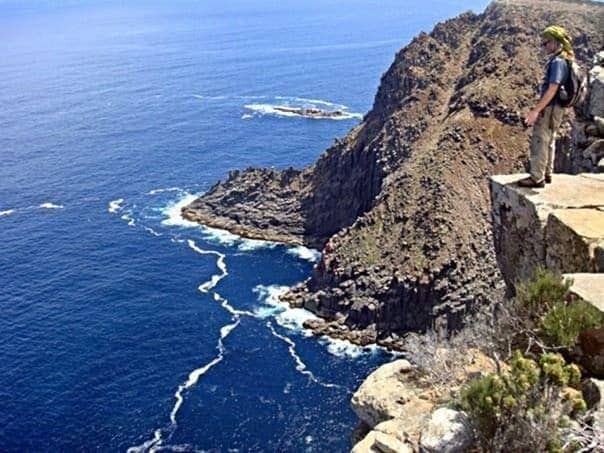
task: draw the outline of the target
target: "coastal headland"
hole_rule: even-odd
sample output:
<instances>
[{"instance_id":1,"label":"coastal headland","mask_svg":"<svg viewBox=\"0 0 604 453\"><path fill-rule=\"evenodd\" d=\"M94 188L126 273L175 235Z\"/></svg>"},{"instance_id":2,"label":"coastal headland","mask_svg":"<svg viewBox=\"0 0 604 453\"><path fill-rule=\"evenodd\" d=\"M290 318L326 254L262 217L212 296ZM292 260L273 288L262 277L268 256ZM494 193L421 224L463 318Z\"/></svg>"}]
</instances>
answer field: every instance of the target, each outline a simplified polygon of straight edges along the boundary
<instances>
[{"instance_id":1,"label":"coastal headland","mask_svg":"<svg viewBox=\"0 0 604 453\"><path fill-rule=\"evenodd\" d=\"M397 53L391 66L383 75L372 108L358 125L327 149L314 164L304 169L250 169L235 171L181 211L185 218L213 227L223 228L246 237L306 245L320 249L323 253L310 278L283 297L293 305L311 310L323 319L310 326L315 332L364 344L377 342L397 349L404 332L422 330L436 323L457 327L470 306L501 296L505 286L497 264L493 240L489 186L489 175L523 172L530 131L522 125L523 115L533 103L544 60L539 48L539 32L550 23L563 23L573 38L577 60L584 68L604 45L601 29L603 7L591 2L495 0L482 14L466 13L437 25L430 33L421 33ZM560 143L570 143L570 126L574 114L569 110ZM564 172L565 151L560 149L556 172Z\"/></svg>"}]
</instances>

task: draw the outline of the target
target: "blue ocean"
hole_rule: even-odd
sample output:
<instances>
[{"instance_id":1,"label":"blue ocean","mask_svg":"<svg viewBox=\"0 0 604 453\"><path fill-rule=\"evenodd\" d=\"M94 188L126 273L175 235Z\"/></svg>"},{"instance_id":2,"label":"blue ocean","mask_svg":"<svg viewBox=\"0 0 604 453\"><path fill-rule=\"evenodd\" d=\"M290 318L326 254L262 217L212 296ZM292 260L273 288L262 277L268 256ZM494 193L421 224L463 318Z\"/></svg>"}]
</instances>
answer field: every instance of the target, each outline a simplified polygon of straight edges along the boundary
<instances>
[{"instance_id":1,"label":"blue ocean","mask_svg":"<svg viewBox=\"0 0 604 453\"><path fill-rule=\"evenodd\" d=\"M311 336L301 324L313 314L284 306L277 298L286 288L307 278L321 254L313 250L245 239L181 220L179 209L236 168L307 166L337 138L345 135L371 107L381 74L387 70L396 52L417 33L467 9L482 11L488 1L311 0L307 1L51 1L46 1L0 2L0 451L300 451L347 452L356 419L349 405L351 394L371 371L393 357L385 351ZM275 108L282 106L344 111L340 120L303 118Z\"/></svg>"}]
</instances>

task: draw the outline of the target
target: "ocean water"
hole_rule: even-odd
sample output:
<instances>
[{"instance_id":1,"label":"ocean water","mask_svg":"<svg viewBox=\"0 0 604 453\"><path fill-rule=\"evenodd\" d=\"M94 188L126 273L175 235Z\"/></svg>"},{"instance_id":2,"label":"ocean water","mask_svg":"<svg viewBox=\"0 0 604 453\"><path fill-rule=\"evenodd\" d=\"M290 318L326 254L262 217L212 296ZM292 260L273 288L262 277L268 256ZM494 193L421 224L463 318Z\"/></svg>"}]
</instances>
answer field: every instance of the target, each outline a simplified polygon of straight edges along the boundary
<instances>
[{"instance_id":1,"label":"ocean water","mask_svg":"<svg viewBox=\"0 0 604 453\"><path fill-rule=\"evenodd\" d=\"M0 3L0 451L347 451L356 419L348 404L352 393L368 373L393 357L383 351L310 336L301 325L312 314L282 306L277 297L286 287L308 278L319 252L244 239L182 221L178 208L226 176L231 168L307 166L337 137L345 135L371 106L380 75L388 68L396 51L422 30L467 9L482 10L487 1L284 1L231 2L181 0L172 2L44 1ZM312 107L345 111L344 120L305 119L274 110L276 106Z\"/></svg>"}]
</instances>

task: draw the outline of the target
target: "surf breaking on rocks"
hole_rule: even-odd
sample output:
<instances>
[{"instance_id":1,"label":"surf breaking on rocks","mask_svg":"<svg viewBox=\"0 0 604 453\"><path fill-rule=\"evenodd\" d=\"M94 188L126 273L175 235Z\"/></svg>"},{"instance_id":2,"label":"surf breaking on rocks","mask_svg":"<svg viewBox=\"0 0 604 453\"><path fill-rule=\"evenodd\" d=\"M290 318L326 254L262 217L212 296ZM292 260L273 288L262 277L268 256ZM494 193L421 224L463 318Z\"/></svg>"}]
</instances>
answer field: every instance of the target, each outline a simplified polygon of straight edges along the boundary
<instances>
[{"instance_id":1,"label":"surf breaking on rocks","mask_svg":"<svg viewBox=\"0 0 604 453\"><path fill-rule=\"evenodd\" d=\"M259 294L259 300L268 305L250 311L238 309L232 306L229 301L215 290L218 284L229 275L225 254L215 250L206 250L200 247L194 239L181 238L179 234L167 234L171 242L186 245L197 254L215 257L217 271L197 287L198 291L204 295L212 294L212 299L230 314L231 320L221 327L216 345L216 354L212 359L189 372L185 381L179 385L174 393L174 403L170 411L168 424L154 430L152 437L139 445L130 447L127 451L134 453L179 448L169 443L178 426L178 416L188 391L197 385L202 377L225 358L226 347L224 341L240 324L242 316L260 320L273 316L280 327L298 332L305 336L311 335L303 327L303 320L313 314L300 309L292 309L277 300L286 287L281 287L276 285L266 286L259 285L253 290ZM130 226L140 227L155 237L164 236L148 225L144 213L149 211L158 210L162 213L161 225L166 227L193 228L200 232L204 240L214 241L228 247L236 247L236 250L248 252L264 248L272 248L283 245L271 242L248 240L222 230L210 229L184 219L180 215L181 208L198 196L178 188L172 187L165 189L153 189L145 194L152 196L166 192L179 192L179 197L160 208L142 208L142 217L136 213L136 204L129 205L123 198L110 201L107 211L112 214L119 215ZM292 338L278 331L269 319L261 324L276 338L287 345L288 352L293 361L296 371L317 385L328 388L343 388L339 385L322 381L310 370L296 351L296 343ZM313 262L320 258L319 252L301 247L287 249L286 253ZM337 355L350 356L343 349L339 348ZM327 344L328 351L333 353L334 349ZM320 339L320 343L325 343L326 339Z\"/></svg>"}]
</instances>

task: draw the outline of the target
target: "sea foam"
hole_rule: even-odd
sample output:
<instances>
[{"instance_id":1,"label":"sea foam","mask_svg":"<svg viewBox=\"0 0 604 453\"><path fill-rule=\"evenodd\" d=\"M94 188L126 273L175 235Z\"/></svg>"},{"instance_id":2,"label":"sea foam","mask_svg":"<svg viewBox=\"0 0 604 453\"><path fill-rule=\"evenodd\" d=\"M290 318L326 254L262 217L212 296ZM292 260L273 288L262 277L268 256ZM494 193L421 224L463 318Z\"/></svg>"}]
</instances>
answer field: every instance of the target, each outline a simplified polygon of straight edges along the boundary
<instances>
[{"instance_id":1,"label":"sea foam","mask_svg":"<svg viewBox=\"0 0 604 453\"><path fill-rule=\"evenodd\" d=\"M287 249L287 254L293 255L299 258L312 262L318 262L321 258L322 254L318 250L312 249L302 246L298 246Z\"/></svg>"},{"instance_id":2,"label":"sea foam","mask_svg":"<svg viewBox=\"0 0 604 453\"><path fill-rule=\"evenodd\" d=\"M108 208L108 212L111 213L115 213L123 208L121 206L124 201L123 197L118 199L109 202Z\"/></svg>"},{"instance_id":3,"label":"sea foam","mask_svg":"<svg viewBox=\"0 0 604 453\"><path fill-rule=\"evenodd\" d=\"M14 209L10 209L8 210L0 211L0 217L5 216L7 216L15 212L15 210Z\"/></svg>"},{"instance_id":4,"label":"sea foam","mask_svg":"<svg viewBox=\"0 0 604 453\"><path fill-rule=\"evenodd\" d=\"M162 213L166 218L161 223L167 226L175 226L187 228L199 227L198 223L187 220L182 217L181 212L182 208L188 205L198 198L199 195L191 194L187 194L177 201L169 204L164 208L162 209Z\"/></svg>"},{"instance_id":5,"label":"sea foam","mask_svg":"<svg viewBox=\"0 0 604 453\"><path fill-rule=\"evenodd\" d=\"M51 203L52 202L46 202L39 205L39 207L43 209L63 209L64 207L63 205Z\"/></svg>"}]
</instances>

